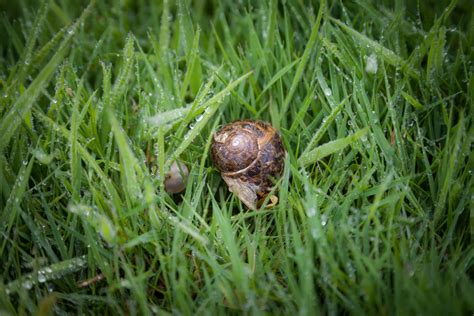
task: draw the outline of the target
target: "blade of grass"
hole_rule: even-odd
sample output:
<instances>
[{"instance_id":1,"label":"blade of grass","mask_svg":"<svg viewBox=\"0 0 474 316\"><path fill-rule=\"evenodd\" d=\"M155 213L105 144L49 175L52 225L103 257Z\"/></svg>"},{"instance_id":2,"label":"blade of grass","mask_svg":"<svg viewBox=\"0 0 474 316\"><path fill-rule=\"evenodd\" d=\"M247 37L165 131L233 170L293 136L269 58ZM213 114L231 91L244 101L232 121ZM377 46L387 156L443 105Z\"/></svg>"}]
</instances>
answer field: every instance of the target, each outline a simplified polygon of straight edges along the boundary
<instances>
[{"instance_id":1,"label":"blade of grass","mask_svg":"<svg viewBox=\"0 0 474 316\"><path fill-rule=\"evenodd\" d=\"M377 53L389 64L396 67L401 67L410 76L416 79L419 79L419 72L413 69L410 65L394 52L375 41L371 39L350 27L345 24L339 20L334 18L330 17L330 20L336 24L344 30L349 34L355 37L362 43L370 47L373 51Z\"/></svg>"},{"instance_id":2,"label":"blade of grass","mask_svg":"<svg viewBox=\"0 0 474 316\"><path fill-rule=\"evenodd\" d=\"M313 163L346 147L365 135L368 132L369 128L367 127L361 130L360 130L349 136L332 141L322 145L300 156L298 163L303 166Z\"/></svg>"},{"instance_id":3,"label":"blade of grass","mask_svg":"<svg viewBox=\"0 0 474 316\"><path fill-rule=\"evenodd\" d=\"M62 42L54 55L21 96L16 101L13 106L3 118L0 123L0 130L4 131L0 137L0 153L5 148L21 123L23 117L31 108L42 91L49 82L57 67L64 57L75 32L88 15L92 8L92 4L87 7L79 18L70 28Z\"/></svg>"},{"instance_id":4,"label":"blade of grass","mask_svg":"<svg viewBox=\"0 0 474 316\"><path fill-rule=\"evenodd\" d=\"M282 106L282 113L286 113L288 109L289 105L299 83L309 58L314 46L315 46L323 14L325 13L326 8L326 4L325 0L321 1L317 17L315 22L313 25L310 37L307 44L297 68L296 72L289 90L285 99Z\"/></svg>"},{"instance_id":5,"label":"blade of grass","mask_svg":"<svg viewBox=\"0 0 474 316\"><path fill-rule=\"evenodd\" d=\"M133 200L137 198L141 195L140 184L143 177L143 172L138 161L129 145L128 139L123 129L114 115L110 109L107 115L120 153L121 164L120 165L122 177L122 184L132 199Z\"/></svg>"},{"instance_id":6,"label":"blade of grass","mask_svg":"<svg viewBox=\"0 0 474 316\"><path fill-rule=\"evenodd\" d=\"M85 255L71 259L62 261L40 269L36 272L29 273L14 281L6 285L7 293L17 292L23 289L30 290L35 285L39 284L44 283L51 280L58 279L86 268L87 264Z\"/></svg>"},{"instance_id":7,"label":"blade of grass","mask_svg":"<svg viewBox=\"0 0 474 316\"><path fill-rule=\"evenodd\" d=\"M306 155L321 138L327 130L328 128L338 115L344 106L346 102L349 98L349 96L347 96L338 106L334 107L332 111L327 117L323 119L322 124L315 134L313 136L307 146L302 155Z\"/></svg>"}]
</instances>

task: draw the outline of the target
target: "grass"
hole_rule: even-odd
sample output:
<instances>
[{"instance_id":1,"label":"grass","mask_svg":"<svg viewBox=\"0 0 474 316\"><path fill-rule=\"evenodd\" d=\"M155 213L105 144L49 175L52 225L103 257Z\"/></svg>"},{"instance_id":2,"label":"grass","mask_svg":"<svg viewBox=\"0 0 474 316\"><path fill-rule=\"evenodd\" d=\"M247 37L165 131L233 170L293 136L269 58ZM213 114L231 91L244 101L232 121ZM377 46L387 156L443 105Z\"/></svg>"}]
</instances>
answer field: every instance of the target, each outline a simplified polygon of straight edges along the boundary
<instances>
[{"instance_id":1,"label":"grass","mask_svg":"<svg viewBox=\"0 0 474 316\"><path fill-rule=\"evenodd\" d=\"M27 0L1 3L0 44L0 314L8 314L253 314L371 314L466 315L474 313L474 203L473 177L474 21L469 1L376 1L320 1L253 2L241 1L171 1L73 2L64 0L36 2ZM242 118L263 119L278 127L288 153L283 176L277 184L278 206L249 212L228 190L209 157L210 136L220 125ZM174 159L184 160L191 172L184 194L170 196L164 191L163 178Z\"/></svg>"}]
</instances>

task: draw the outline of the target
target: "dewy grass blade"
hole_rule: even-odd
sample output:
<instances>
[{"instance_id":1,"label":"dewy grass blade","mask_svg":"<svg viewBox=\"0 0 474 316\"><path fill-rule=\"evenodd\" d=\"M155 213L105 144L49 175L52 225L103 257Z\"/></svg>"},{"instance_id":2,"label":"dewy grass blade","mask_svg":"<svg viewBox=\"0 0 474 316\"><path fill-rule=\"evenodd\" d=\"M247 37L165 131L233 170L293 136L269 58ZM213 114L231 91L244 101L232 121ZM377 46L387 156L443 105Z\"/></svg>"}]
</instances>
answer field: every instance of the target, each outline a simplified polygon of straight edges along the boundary
<instances>
[{"instance_id":1,"label":"dewy grass blade","mask_svg":"<svg viewBox=\"0 0 474 316\"><path fill-rule=\"evenodd\" d=\"M372 48L375 53L380 54L385 61L389 64L396 67L402 67L407 73L409 75L416 79L420 78L419 77L419 73L409 65L399 56L396 53L364 35L350 27L345 24L339 20L334 18L329 19L336 24L344 30L349 34L355 37L359 40L364 44Z\"/></svg>"},{"instance_id":2,"label":"dewy grass blade","mask_svg":"<svg viewBox=\"0 0 474 316\"><path fill-rule=\"evenodd\" d=\"M311 53L316 42L322 17L326 9L326 4L325 0L321 1L317 17L312 29L311 35L309 39L300 62L297 69L291 85L282 107L282 113L286 113L288 109L289 105L298 85L303 74L304 69L306 65Z\"/></svg>"},{"instance_id":3,"label":"dewy grass blade","mask_svg":"<svg viewBox=\"0 0 474 316\"><path fill-rule=\"evenodd\" d=\"M2 133L0 136L0 153L7 146L10 140L21 123L24 115L29 111L42 91L48 84L57 67L64 57L75 32L87 16L91 10L91 4L84 11L81 16L70 28L58 49L47 64L24 92L16 101L13 106L3 118L0 123L0 130Z\"/></svg>"},{"instance_id":4,"label":"dewy grass blade","mask_svg":"<svg viewBox=\"0 0 474 316\"><path fill-rule=\"evenodd\" d=\"M368 132L369 128L368 127L360 130L349 136L332 141L322 145L312 150L307 153L302 155L297 161L303 166L313 163L346 147L354 142L363 136Z\"/></svg>"},{"instance_id":5,"label":"dewy grass blade","mask_svg":"<svg viewBox=\"0 0 474 316\"><path fill-rule=\"evenodd\" d=\"M198 28L194 36L193 43L187 58L187 70L182 83L181 87L180 96L180 100L184 101L185 95L189 88L191 92L191 95L194 95L197 91L201 82L201 68L199 54L199 42L201 30Z\"/></svg>"},{"instance_id":6,"label":"dewy grass blade","mask_svg":"<svg viewBox=\"0 0 474 316\"><path fill-rule=\"evenodd\" d=\"M192 106L193 105L189 105L184 107L174 109L164 112L159 113L149 118L148 121L152 128L161 128L173 122L182 118L187 115L187 114L190 110Z\"/></svg>"},{"instance_id":7,"label":"dewy grass blade","mask_svg":"<svg viewBox=\"0 0 474 316\"><path fill-rule=\"evenodd\" d=\"M462 148L461 144L465 131L464 113L461 112L458 119L459 121L456 125L451 128L453 135L450 135L446 140L447 144L443 158L444 162L444 170L440 175L438 190L438 198L435 209L434 218L434 223L438 224L443 218L447 209L446 204L450 191L452 191L453 182L453 178L459 159L459 152Z\"/></svg>"},{"instance_id":8,"label":"dewy grass blade","mask_svg":"<svg viewBox=\"0 0 474 316\"><path fill-rule=\"evenodd\" d=\"M27 45L26 45L25 49L22 54L22 58L20 59L19 64L20 80L24 81L23 80L26 73L28 69L31 65L31 60L35 44L43 28L45 23L48 10L48 4L45 0L41 5L33 28L28 39Z\"/></svg>"},{"instance_id":9,"label":"dewy grass blade","mask_svg":"<svg viewBox=\"0 0 474 316\"><path fill-rule=\"evenodd\" d=\"M165 59L165 58L168 53L169 44L170 38L170 25L169 2L168 0L164 0L163 3L163 9L161 18L160 37L160 53L162 58Z\"/></svg>"},{"instance_id":10,"label":"dewy grass blade","mask_svg":"<svg viewBox=\"0 0 474 316\"><path fill-rule=\"evenodd\" d=\"M49 266L38 269L38 271L27 274L12 282L6 285L6 290L7 294L23 289L30 290L35 285L45 283L45 282L61 278L69 274L79 271L87 267L87 261L85 256L81 256L74 258L56 263Z\"/></svg>"},{"instance_id":11,"label":"dewy grass blade","mask_svg":"<svg viewBox=\"0 0 474 316\"><path fill-rule=\"evenodd\" d=\"M283 76L299 62L301 58L299 58L287 65L281 69L277 72L263 89L259 96L257 97L256 102L256 104L268 89L269 89Z\"/></svg>"},{"instance_id":12,"label":"dewy grass blade","mask_svg":"<svg viewBox=\"0 0 474 316\"><path fill-rule=\"evenodd\" d=\"M71 178L71 182L73 191L72 198L75 202L79 201L80 192L81 176L81 161L77 151L78 128L82 120L79 111L79 96L82 89L83 84L81 80L81 82L75 100L73 101L72 112L70 136L69 143L70 141L70 148ZM88 101L89 105L91 103L95 95L96 94L92 94Z\"/></svg>"},{"instance_id":13,"label":"dewy grass blade","mask_svg":"<svg viewBox=\"0 0 474 316\"><path fill-rule=\"evenodd\" d=\"M220 71L221 67L217 68L207 81L205 85L201 87L201 88L191 105L187 106L188 110L184 113L183 117L180 122L180 126L175 133L176 138L180 143L184 133L188 128L188 124L196 117L197 121L201 120L204 116L203 116L206 109L206 102L203 101L209 93L213 93L211 89L213 85L219 71ZM197 117L195 116L199 113L203 113ZM174 144L171 146L174 147Z\"/></svg>"},{"instance_id":14,"label":"dewy grass blade","mask_svg":"<svg viewBox=\"0 0 474 316\"><path fill-rule=\"evenodd\" d=\"M111 92L111 102L110 106L112 106L115 110L120 99L125 93L127 89L127 85L129 78L134 62L134 43L133 36L129 34L127 41L123 50L123 66L121 67L121 71L117 79L114 84L113 88Z\"/></svg>"},{"instance_id":15,"label":"dewy grass blade","mask_svg":"<svg viewBox=\"0 0 474 316\"><path fill-rule=\"evenodd\" d=\"M423 110L424 108L424 106L417 100L409 94L403 91L401 91L401 94L407 102L417 109L419 110Z\"/></svg>"},{"instance_id":16,"label":"dewy grass blade","mask_svg":"<svg viewBox=\"0 0 474 316\"><path fill-rule=\"evenodd\" d=\"M127 188L128 193L130 194L132 198L137 198L140 194L140 184L143 177L143 172L138 161L129 145L127 137L123 129L114 115L110 109L107 115L112 128L112 131L115 137L120 154L121 160L121 172L123 176L122 181L123 185Z\"/></svg>"},{"instance_id":17,"label":"dewy grass blade","mask_svg":"<svg viewBox=\"0 0 474 316\"><path fill-rule=\"evenodd\" d=\"M230 92L233 89L241 82L251 75L253 72L249 72L232 82L225 88L203 104L205 110L203 114L202 119L194 125L193 129L191 129L184 135L183 140L167 161L165 169L166 171L173 161L178 158L181 153L186 149L206 125L209 120L214 114L218 109L220 105L224 99Z\"/></svg>"},{"instance_id":18,"label":"dewy grass blade","mask_svg":"<svg viewBox=\"0 0 474 316\"><path fill-rule=\"evenodd\" d=\"M113 201L114 205L120 205L121 201L120 197L112 182L108 176L104 172L99 165L96 159L88 152L86 148L81 145L78 140L76 140L77 150L81 157L84 161L86 165L90 167L95 171L102 183L107 189L108 193ZM57 130L64 139L68 140L71 133L68 129L63 126L60 126L56 123L50 118L40 112L36 112L35 115L42 121L46 124L51 126L51 128Z\"/></svg>"},{"instance_id":19,"label":"dewy grass blade","mask_svg":"<svg viewBox=\"0 0 474 316\"><path fill-rule=\"evenodd\" d=\"M20 204L27 189L29 177L34 164L34 158L32 157L28 163L28 160L24 160L18 174L12 189L8 198L4 210L0 214L0 228L2 232L6 235L8 235L9 231L14 227L14 223L20 211L21 213ZM7 238L1 238L3 239L0 250L0 253L3 253L6 245L9 242Z\"/></svg>"},{"instance_id":20,"label":"dewy grass blade","mask_svg":"<svg viewBox=\"0 0 474 316\"><path fill-rule=\"evenodd\" d=\"M344 106L349 97L346 97L338 106L334 108L330 114L325 118L323 120L322 124L315 134L314 134L303 153L303 155L304 155L310 151L314 145L315 144L317 143L327 130L330 125L334 120L337 116Z\"/></svg>"},{"instance_id":21,"label":"dewy grass blade","mask_svg":"<svg viewBox=\"0 0 474 316\"><path fill-rule=\"evenodd\" d=\"M190 236L203 245L205 245L208 243L208 239L199 232L192 224L188 224L186 221L182 220L182 221L178 219L179 218L173 216L169 216L168 219L170 222L186 234Z\"/></svg>"}]
</instances>

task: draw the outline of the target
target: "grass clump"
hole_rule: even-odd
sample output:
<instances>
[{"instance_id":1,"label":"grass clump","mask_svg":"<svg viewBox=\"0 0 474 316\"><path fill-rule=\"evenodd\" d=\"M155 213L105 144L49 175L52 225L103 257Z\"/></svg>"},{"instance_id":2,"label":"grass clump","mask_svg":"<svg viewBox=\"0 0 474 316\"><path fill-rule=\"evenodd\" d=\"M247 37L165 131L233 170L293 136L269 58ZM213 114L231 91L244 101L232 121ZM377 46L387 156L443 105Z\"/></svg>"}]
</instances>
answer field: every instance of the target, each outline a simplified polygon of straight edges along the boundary
<instances>
[{"instance_id":1,"label":"grass clump","mask_svg":"<svg viewBox=\"0 0 474 316\"><path fill-rule=\"evenodd\" d=\"M311 4L298 1L257 3L228 1L126 2L107 3L97 0L87 4L54 1L1 3L0 122L0 310L1 314L63 313L176 314L242 313L255 314L468 314L474 311L473 259L474 255L472 121L474 82L472 73L474 22L469 1L403 2L320 2ZM243 118L264 119L280 130L288 154L283 175L278 184L279 204L272 208L249 212L227 189L208 156L212 133L219 125ZM191 171L186 189L182 195L170 196L164 191L163 178L174 159L182 159Z\"/></svg>"}]
</instances>

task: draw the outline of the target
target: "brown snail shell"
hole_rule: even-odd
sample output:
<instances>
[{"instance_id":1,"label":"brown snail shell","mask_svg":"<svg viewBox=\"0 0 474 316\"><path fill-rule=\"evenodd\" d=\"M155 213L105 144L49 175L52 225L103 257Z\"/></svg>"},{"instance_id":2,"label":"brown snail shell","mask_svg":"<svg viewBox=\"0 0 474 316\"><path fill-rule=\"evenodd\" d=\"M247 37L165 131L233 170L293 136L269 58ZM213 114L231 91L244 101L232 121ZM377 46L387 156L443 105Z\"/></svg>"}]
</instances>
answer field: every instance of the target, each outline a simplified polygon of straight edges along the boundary
<instances>
[{"instance_id":1,"label":"brown snail shell","mask_svg":"<svg viewBox=\"0 0 474 316\"><path fill-rule=\"evenodd\" d=\"M171 165L169 171L166 176L164 181L165 191L171 194L180 193L186 188L186 184L189 173L187 166L183 162L179 161L174 161Z\"/></svg>"},{"instance_id":2,"label":"brown snail shell","mask_svg":"<svg viewBox=\"0 0 474 316\"><path fill-rule=\"evenodd\" d=\"M241 120L226 125L214 134L211 146L211 154L214 162L222 177L227 184L231 192L235 193L246 206L253 210L257 209L257 201L263 199L272 190L275 180L280 177L284 166L285 150L278 132L268 123L262 121L246 120Z\"/></svg>"}]
</instances>

